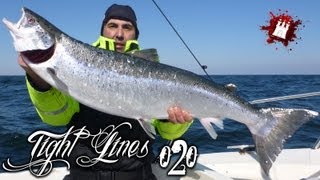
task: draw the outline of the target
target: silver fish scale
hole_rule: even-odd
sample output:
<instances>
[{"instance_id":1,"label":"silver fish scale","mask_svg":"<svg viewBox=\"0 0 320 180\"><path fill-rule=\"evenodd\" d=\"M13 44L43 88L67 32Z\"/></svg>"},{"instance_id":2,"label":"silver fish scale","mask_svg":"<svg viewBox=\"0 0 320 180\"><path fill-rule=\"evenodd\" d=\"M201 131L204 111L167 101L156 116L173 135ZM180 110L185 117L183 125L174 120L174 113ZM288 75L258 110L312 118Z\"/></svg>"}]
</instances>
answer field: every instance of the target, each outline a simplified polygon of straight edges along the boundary
<instances>
[{"instance_id":1,"label":"silver fish scale","mask_svg":"<svg viewBox=\"0 0 320 180\"><path fill-rule=\"evenodd\" d=\"M216 88L217 86L210 81L199 77L186 71L169 66L153 62L123 54L101 50L71 39L66 36L61 38L60 42L76 62L72 65L68 64L68 60L63 60L64 65L58 65L66 68L65 74L74 74L68 78L69 92L73 85L71 95L77 97L80 102L96 108L102 111L119 115L131 118L163 118L167 116L166 110L170 106L177 105L182 107L191 112L197 112L193 115L199 118L216 116L221 117L227 114L233 114L226 118L234 118L235 111L239 110L236 116L243 114L242 109L244 105L238 100L233 102L234 96L221 88ZM90 102L82 99L87 96ZM74 73L69 73L72 68ZM234 109L230 113L230 108Z\"/></svg>"}]
</instances>

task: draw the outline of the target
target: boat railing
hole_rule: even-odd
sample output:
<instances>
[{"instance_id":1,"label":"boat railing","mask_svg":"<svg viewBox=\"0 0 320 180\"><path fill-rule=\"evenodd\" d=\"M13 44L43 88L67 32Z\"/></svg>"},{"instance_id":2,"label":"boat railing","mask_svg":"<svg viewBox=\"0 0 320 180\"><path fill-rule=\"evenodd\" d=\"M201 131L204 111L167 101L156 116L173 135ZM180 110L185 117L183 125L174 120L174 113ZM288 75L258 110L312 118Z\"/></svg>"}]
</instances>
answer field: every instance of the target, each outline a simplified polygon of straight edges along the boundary
<instances>
[{"instance_id":1,"label":"boat railing","mask_svg":"<svg viewBox=\"0 0 320 180\"><path fill-rule=\"evenodd\" d=\"M243 152L247 151L251 151L255 149L255 146L253 145L236 145L234 146L228 146L227 149L239 149L240 153ZM313 146L312 149L320 149L320 137L319 137Z\"/></svg>"},{"instance_id":2,"label":"boat railing","mask_svg":"<svg viewBox=\"0 0 320 180\"><path fill-rule=\"evenodd\" d=\"M255 151L255 145L235 145L233 146L227 146L227 149L238 149L240 154L245 153L249 151Z\"/></svg>"},{"instance_id":3,"label":"boat railing","mask_svg":"<svg viewBox=\"0 0 320 180\"><path fill-rule=\"evenodd\" d=\"M313 148L314 149L320 149L320 136L314 145Z\"/></svg>"}]
</instances>

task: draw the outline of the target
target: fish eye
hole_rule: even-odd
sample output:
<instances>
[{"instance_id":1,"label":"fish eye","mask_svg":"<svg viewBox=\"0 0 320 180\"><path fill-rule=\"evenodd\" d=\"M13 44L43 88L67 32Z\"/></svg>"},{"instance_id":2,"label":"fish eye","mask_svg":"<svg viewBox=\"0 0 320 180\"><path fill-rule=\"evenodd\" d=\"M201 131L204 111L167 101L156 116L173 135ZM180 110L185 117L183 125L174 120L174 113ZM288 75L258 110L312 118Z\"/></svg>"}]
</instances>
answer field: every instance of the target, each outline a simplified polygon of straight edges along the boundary
<instances>
[{"instance_id":1,"label":"fish eye","mask_svg":"<svg viewBox=\"0 0 320 180\"><path fill-rule=\"evenodd\" d=\"M31 24L35 23L35 19L32 18L28 18L27 20L29 24Z\"/></svg>"}]
</instances>

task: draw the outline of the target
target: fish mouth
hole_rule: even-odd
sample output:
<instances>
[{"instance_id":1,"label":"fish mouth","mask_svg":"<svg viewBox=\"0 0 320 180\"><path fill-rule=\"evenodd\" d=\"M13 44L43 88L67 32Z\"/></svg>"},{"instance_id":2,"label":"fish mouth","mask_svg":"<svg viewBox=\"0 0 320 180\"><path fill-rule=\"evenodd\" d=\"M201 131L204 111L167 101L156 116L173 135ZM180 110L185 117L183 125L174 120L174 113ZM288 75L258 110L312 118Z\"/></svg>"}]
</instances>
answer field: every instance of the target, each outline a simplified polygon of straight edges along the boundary
<instances>
[{"instance_id":1,"label":"fish mouth","mask_svg":"<svg viewBox=\"0 0 320 180\"><path fill-rule=\"evenodd\" d=\"M49 44L43 44L39 46L41 47L34 45L28 45L30 44L28 43L33 44L28 41L23 41L26 34L21 32L20 27L23 22L27 18L26 11L31 11L25 8L22 8L22 15L19 21L15 24L14 23L9 21L5 18L2 19L3 22L9 30L10 33L13 38L16 51L21 53L27 61L36 64L44 62L48 60L53 56L55 49L55 43ZM23 43L21 42L25 43L23 45L19 45ZM28 48L31 50L26 50L26 48Z\"/></svg>"},{"instance_id":2,"label":"fish mouth","mask_svg":"<svg viewBox=\"0 0 320 180\"><path fill-rule=\"evenodd\" d=\"M55 46L54 45L49 48L44 50L32 50L20 52L23 56L27 58L27 60L35 64L38 64L46 61L50 59L53 55L55 50Z\"/></svg>"}]
</instances>

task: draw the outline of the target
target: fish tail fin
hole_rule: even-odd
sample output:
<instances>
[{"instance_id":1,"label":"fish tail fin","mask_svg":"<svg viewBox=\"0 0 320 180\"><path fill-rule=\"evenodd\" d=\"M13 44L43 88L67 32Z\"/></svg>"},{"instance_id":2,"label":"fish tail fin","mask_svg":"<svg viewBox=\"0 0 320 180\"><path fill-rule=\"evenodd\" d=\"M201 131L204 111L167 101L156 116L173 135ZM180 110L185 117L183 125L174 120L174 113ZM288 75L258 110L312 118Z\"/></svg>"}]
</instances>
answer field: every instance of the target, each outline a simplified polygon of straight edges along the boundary
<instances>
[{"instance_id":1,"label":"fish tail fin","mask_svg":"<svg viewBox=\"0 0 320 180\"><path fill-rule=\"evenodd\" d=\"M249 128L252 133L256 148L256 152L258 156L260 165L265 175L269 177L269 171L272 166L272 164L280 153L283 147L283 144L287 138L288 138L303 124L309 121L312 117L318 116L318 112L302 109L292 109L272 108L267 109L261 109L262 114L266 115L267 119L266 123L258 128L258 130L254 130Z\"/></svg>"}]
</instances>

